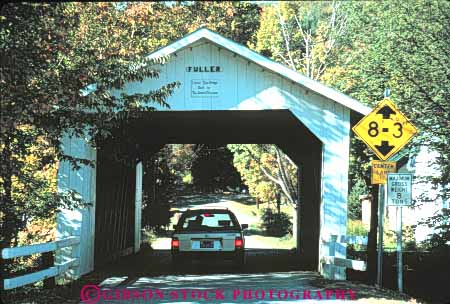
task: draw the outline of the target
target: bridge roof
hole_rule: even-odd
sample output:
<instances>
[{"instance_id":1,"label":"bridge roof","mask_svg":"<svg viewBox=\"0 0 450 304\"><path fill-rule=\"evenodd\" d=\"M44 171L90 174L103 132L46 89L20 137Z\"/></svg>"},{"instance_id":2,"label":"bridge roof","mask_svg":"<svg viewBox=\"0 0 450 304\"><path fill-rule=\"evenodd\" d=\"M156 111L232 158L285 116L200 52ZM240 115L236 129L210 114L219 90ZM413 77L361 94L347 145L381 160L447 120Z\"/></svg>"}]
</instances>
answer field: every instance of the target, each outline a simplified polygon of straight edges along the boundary
<instances>
[{"instance_id":1,"label":"bridge roof","mask_svg":"<svg viewBox=\"0 0 450 304\"><path fill-rule=\"evenodd\" d=\"M261 66L301 85L306 88L340 104L348 108L364 115L368 114L372 110L358 101L319 82L311 79L302 74L297 72L258 53L248 48L225 37L206 28L201 28L160 49L149 55L148 59L152 59L170 55L202 39L208 40L215 44L239 55Z\"/></svg>"}]
</instances>

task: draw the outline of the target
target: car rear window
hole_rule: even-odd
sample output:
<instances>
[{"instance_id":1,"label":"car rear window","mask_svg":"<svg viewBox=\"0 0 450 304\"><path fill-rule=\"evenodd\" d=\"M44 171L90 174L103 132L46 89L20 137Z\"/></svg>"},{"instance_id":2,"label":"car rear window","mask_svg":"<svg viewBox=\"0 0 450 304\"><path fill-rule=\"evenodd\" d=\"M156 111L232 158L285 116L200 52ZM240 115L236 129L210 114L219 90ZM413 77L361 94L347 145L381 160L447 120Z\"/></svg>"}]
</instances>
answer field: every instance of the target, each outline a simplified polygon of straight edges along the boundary
<instances>
[{"instance_id":1,"label":"car rear window","mask_svg":"<svg viewBox=\"0 0 450 304\"><path fill-rule=\"evenodd\" d=\"M229 213L225 212L204 211L196 213L189 213L181 217L177 228L180 230L194 231L195 230L223 230L238 229L238 225L236 221L233 216Z\"/></svg>"}]
</instances>

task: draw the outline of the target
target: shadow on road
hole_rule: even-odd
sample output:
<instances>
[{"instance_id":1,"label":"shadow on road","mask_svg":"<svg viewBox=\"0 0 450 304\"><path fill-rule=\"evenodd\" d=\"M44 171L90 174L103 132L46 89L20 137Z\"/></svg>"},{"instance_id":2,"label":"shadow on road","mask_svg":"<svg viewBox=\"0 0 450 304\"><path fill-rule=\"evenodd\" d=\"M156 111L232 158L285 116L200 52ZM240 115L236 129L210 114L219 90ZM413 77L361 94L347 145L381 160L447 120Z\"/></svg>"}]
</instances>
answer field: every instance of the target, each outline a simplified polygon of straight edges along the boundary
<instances>
[{"instance_id":1,"label":"shadow on road","mask_svg":"<svg viewBox=\"0 0 450 304\"><path fill-rule=\"evenodd\" d=\"M191 289L211 290L223 289L226 296L225 303L290 303L296 302L307 303L315 303L319 294L325 295L327 290L341 290L345 290L346 299L350 299L349 289L353 290L358 303L372 303L376 304L387 303L407 303L409 297L389 290L376 288L372 286L344 281L332 281L324 279L316 272L310 271L302 271L302 264L292 251L279 249L267 250L256 249L247 251L247 263L243 269L237 270L229 265L220 261L194 262L179 269L173 269L169 250L154 250L150 248L143 248L139 253L124 257L117 261L98 268L93 272L68 285L51 290L39 290L33 296L33 303L80 303L80 293L86 285L97 285L98 290L111 291L124 289L133 291L162 289L166 293L173 291ZM282 296L285 289L289 292L289 297L280 301L278 298L271 301L255 299L255 290L264 290L267 295L270 290L276 291L276 298L280 290ZM26 303L31 295L15 295L13 303ZM253 290L253 299L242 300L245 290ZM185 303L211 303L204 300L189 299L189 301L181 301ZM304 290L311 292L312 300L304 300ZM97 303L128 303L121 301L101 301ZM325 303L341 303L341 299L333 301L333 297ZM291 298L290 291L295 291L294 295L299 295L300 299ZM20 296L27 300L20 302ZM217 303L224 303L220 301L213 301ZM169 303L164 301L157 301L163 303ZM169 301L175 303L180 301ZM386 301L388 299L396 301Z\"/></svg>"},{"instance_id":2,"label":"shadow on road","mask_svg":"<svg viewBox=\"0 0 450 304\"><path fill-rule=\"evenodd\" d=\"M176 201L172 205L173 207L178 208L191 208L207 204L218 203L224 200L228 200L237 202L242 204L249 205L256 205L256 202L254 198L247 194L231 193L227 194L221 193L213 194L215 193L208 194L200 193L198 194L194 194L179 196Z\"/></svg>"},{"instance_id":3,"label":"shadow on road","mask_svg":"<svg viewBox=\"0 0 450 304\"><path fill-rule=\"evenodd\" d=\"M309 290L313 296L321 293L325 296L326 290L345 290L347 301L349 297L349 289L353 290L356 299L364 299L363 304L366 299L370 299L370 303L384 303L386 299L401 300L389 303L404 303L408 296L362 284L332 281L324 279L316 272L310 271L302 271L301 263L292 251L276 249L272 250L264 250L256 249L247 251L247 263L243 269L237 270L229 265L218 260L214 261L196 261L188 264L178 269L173 268L169 250L154 250L147 248L137 254L123 258L113 264L106 266L83 278L85 284L92 283L106 289L117 289L126 288L131 290L158 289L167 291L189 289L224 289L227 303L239 301L232 298L237 289L241 291L238 297L242 297L243 290L272 290L299 290L299 294L303 298L303 290ZM258 301L254 298L244 302L261 303L268 303L274 301ZM288 298L280 302L298 302L297 299ZM198 301L189 301L185 303L198 303ZM371 301L381 299L379 302Z\"/></svg>"}]
</instances>

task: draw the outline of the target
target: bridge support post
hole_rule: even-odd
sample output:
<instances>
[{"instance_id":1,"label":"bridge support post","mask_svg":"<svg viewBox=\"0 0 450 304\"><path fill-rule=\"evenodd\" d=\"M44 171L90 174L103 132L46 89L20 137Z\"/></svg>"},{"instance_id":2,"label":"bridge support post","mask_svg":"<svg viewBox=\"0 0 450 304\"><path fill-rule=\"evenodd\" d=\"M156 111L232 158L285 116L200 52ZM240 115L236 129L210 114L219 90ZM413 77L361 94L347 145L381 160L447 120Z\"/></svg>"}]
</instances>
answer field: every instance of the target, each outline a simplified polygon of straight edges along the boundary
<instances>
[{"instance_id":1,"label":"bridge support post","mask_svg":"<svg viewBox=\"0 0 450 304\"><path fill-rule=\"evenodd\" d=\"M348 188L349 147L350 143L349 135L350 129L349 120L344 119L339 123L337 123L337 128L339 135L340 141L331 140L323 145L323 164L322 181L323 187L322 198L320 239L326 239L330 235L346 235L347 229L347 210ZM319 271L324 277L339 280L346 280L345 268L332 265L323 265L319 262ZM346 259L346 243L336 243L334 250L335 252L335 257ZM320 259L329 254L330 248L330 243L326 242L320 242ZM344 116L350 113L343 112Z\"/></svg>"},{"instance_id":2,"label":"bridge support post","mask_svg":"<svg viewBox=\"0 0 450 304\"><path fill-rule=\"evenodd\" d=\"M143 166L141 161L136 166L136 183L135 190L136 188L135 198L135 218L134 241L134 252L139 252L141 245L141 233L142 211L142 196L143 174Z\"/></svg>"},{"instance_id":3,"label":"bridge support post","mask_svg":"<svg viewBox=\"0 0 450 304\"><path fill-rule=\"evenodd\" d=\"M69 162L65 161L61 161L59 166L58 175L58 191L63 192L73 190L77 191L88 205L84 207L71 210L65 209L58 213L57 218L57 226L56 239L65 238L71 236L80 236L80 243L73 248L69 247L57 251L55 258L57 263L63 263L73 258L79 258L79 265L68 273L69 279L74 279L93 270L94 264L95 217L96 179L96 169L86 165L81 165L80 169L74 170ZM75 157L87 159L95 161L97 156L96 150L91 147L87 139L78 137L70 137L66 134L63 139L63 149L65 154Z\"/></svg>"}]
</instances>

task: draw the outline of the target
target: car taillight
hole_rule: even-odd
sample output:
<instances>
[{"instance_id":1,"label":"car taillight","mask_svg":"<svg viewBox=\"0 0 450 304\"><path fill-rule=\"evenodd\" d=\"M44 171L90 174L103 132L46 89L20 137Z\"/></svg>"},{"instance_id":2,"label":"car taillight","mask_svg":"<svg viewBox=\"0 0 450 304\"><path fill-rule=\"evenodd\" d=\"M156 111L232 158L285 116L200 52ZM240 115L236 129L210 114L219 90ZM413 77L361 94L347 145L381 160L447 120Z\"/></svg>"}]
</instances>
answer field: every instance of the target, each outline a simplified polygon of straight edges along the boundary
<instances>
[{"instance_id":1,"label":"car taillight","mask_svg":"<svg viewBox=\"0 0 450 304\"><path fill-rule=\"evenodd\" d=\"M171 245L172 248L174 249L178 249L179 247L179 240L176 238L172 238Z\"/></svg>"},{"instance_id":2,"label":"car taillight","mask_svg":"<svg viewBox=\"0 0 450 304\"><path fill-rule=\"evenodd\" d=\"M243 246L243 242L242 238L238 237L235 239L235 248L242 248Z\"/></svg>"}]
</instances>

